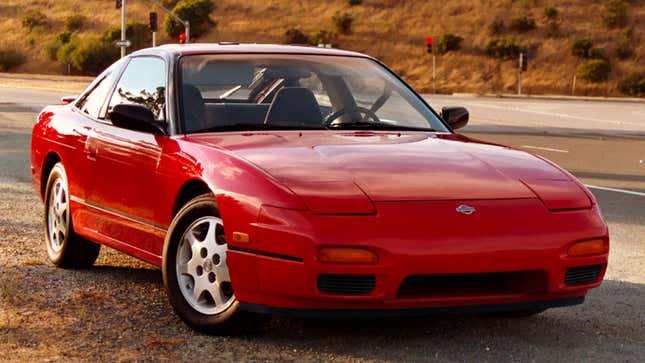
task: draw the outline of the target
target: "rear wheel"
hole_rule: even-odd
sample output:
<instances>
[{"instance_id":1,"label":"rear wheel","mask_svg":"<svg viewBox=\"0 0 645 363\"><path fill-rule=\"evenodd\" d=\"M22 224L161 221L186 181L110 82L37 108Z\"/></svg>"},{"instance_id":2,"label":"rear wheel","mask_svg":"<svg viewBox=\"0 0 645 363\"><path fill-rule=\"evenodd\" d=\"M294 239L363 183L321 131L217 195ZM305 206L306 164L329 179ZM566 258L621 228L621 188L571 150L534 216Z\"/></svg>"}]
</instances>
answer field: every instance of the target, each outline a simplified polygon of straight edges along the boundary
<instances>
[{"instance_id":1,"label":"rear wheel","mask_svg":"<svg viewBox=\"0 0 645 363\"><path fill-rule=\"evenodd\" d=\"M163 278L167 294L174 309L187 325L200 332L212 334L229 334L237 328L251 328L256 323L260 323L260 316L239 311L239 303L236 299L231 282L226 257L227 247L223 223L213 196L209 194L204 194L188 202L178 213L171 224L165 242L163 260Z\"/></svg>"},{"instance_id":2,"label":"rear wheel","mask_svg":"<svg viewBox=\"0 0 645 363\"><path fill-rule=\"evenodd\" d=\"M84 268L92 266L97 258L100 250L100 245L86 240L74 234L72 223L68 184L65 170L62 163L57 163L52 169L49 175L45 195L45 228L47 252L50 260L57 266L65 268Z\"/></svg>"}]
</instances>

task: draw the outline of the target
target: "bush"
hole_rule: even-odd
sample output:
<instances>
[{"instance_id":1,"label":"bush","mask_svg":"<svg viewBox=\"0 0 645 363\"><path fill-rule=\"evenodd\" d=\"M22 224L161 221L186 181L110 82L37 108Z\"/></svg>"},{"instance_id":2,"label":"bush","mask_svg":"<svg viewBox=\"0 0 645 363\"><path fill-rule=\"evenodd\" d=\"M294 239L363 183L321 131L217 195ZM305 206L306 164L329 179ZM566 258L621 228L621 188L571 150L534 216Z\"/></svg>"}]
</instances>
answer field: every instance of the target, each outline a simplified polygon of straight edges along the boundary
<instances>
[{"instance_id":1,"label":"bush","mask_svg":"<svg viewBox=\"0 0 645 363\"><path fill-rule=\"evenodd\" d=\"M543 13L545 17L546 18L550 20L557 20L559 17L559 10L555 7L549 6L551 7L548 7L544 8Z\"/></svg>"},{"instance_id":2,"label":"bush","mask_svg":"<svg viewBox=\"0 0 645 363\"><path fill-rule=\"evenodd\" d=\"M86 17L80 14L75 14L68 16L65 20L65 26L67 30L72 31L78 31L82 29L85 23L86 19Z\"/></svg>"},{"instance_id":3,"label":"bush","mask_svg":"<svg viewBox=\"0 0 645 363\"><path fill-rule=\"evenodd\" d=\"M623 93L628 95L635 96L645 96L645 71L640 73L633 73L625 79L621 80L618 85L619 90Z\"/></svg>"},{"instance_id":4,"label":"bush","mask_svg":"<svg viewBox=\"0 0 645 363\"><path fill-rule=\"evenodd\" d=\"M320 30L310 38L310 45L328 44L332 44L332 46L337 47L338 45L336 41L338 36L335 32L326 30Z\"/></svg>"},{"instance_id":5,"label":"bush","mask_svg":"<svg viewBox=\"0 0 645 363\"><path fill-rule=\"evenodd\" d=\"M505 58L514 57L518 56L520 52L526 51L526 48L518 45L514 37L505 37L503 38L497 38L490 41L486 47L486 53L490 56L500 58Z\"/></svg>"},{"instance_id":6,"label":"bush","mask_svg":"<svg viewBox=\"0 0 645 363\"><path fill-rule=\"evenodd\" d=\"M546 35L551 38L558 38L562 37L562 32L559 23L555 21L550 21L547 25Z\"/></svg>"},{"instance_id":7,"label":"bush","mask_svg":"<svg viewBox=\"0 0 645 363\"><path fill-rule=\"evenodd\" d=\"M505 28L505 24L503 20L498 18L497 18L490 24L488 29L490 35L498 35L504 32Z\"/></svg>"},{"instance_id":8,"label":"bush","mask_svg":"<svg viewBox=\"0 0 645 363\"><path fill-rule=\"evenodd\" d=\"M190 36L196 38L204 34L208 29L217 25L217 22L210 18L210 14L215 10L215 4L210 0L180 0L172 10L179 18L190 21ZM167 16L164 25L166 33L173 38L177 38L180 34L184 32L184 25L177 22Z\"/></svg>"},{"instance_id":9,"label":"bush","mask_svg":"<svg viewBox=\"0 0 645 363\"><path fill-rule=\"evenodd\" d=\"M73 34L69 31L64 31L57 34L53 40L46 44L45 43L44 50L45 54L49 59L54 61L58 59L57 55L60 48L64 45L70 42Z\"/></svg>"},{"instance_id":10,"label":"bush","mask_svg":"<svg viewBox=\"0 0 645 363\"><path fill-rule=\"evenodd\" d=\"M608 58L604 50L599 48L593 48L589 50L589 53L588 58L591 59L608 59Z\"/></svg>"},{"instance_id":11,"label":"bush","mask_svg":"<svg viewBox=\"0 0 645 363\"><path fill-rule=\"evenodd\" d=\"M289 28L285 33L285 43L288 44L309 44L310 42L309 36L299 29L295 28Z\"/></svg>"},{"instance_id":12,"label":"bush","mask_svg":"<svg viewBox=\"0 0 645 363\"><path fill-rule=\"evenodd\" d=\"M43 26L47 25L47 16L43 13L39 11L33 11L26 14L22 19L22 26L26 28L32 29L38 26Z\"/></svg>"},{"instance_id":13,"label":"bush","mask_svg":"<svg viewBox=\"0 0 645 363\"><path fill-rule=\"evenodd\" d=\"M519 32L527 32L536 29L536 23L534 19L527 16L523 16L523 17L512 19L509 25L509 29Z\"/></svg>"},{"instance_id":14,"label":"bush","mask_svg":"<svg viewBox=\"0 0 645 363\"><path fill-rule=\"evenodd\" d=\"M462 42L464 38L460 36L449 33L445 33L441 38L437 46L437 52L440 54L444 54L450 51L457 50L459 49Z\"/></svg>"},{"instance_id":15,"label":"bush","mask_svg":"<svg viewBox=\"0 0 645 363\"><path fill-rule=\"evenodd\" d=\"M16 50L10 49L0 49L0 71L8 71L26 62L26 57L21 53Z\"/></svg>"},{"instance_id":16,"label":"bush","mask_svg":"<svg viewBox=\"0 0 645 363\"><path fill-rule=\"evenodd\" d=\"M603 82L608 80L611 69L611 65L607 60L603 59L593 59L580 64L576 74L578 78L584 79L594 83Z\"/></svg>"},{"instance_id":17,"label":"bush","mask_svg":"<svg viewBox=\"0 0 645 363\"><path fill-rule=\"evenodd\" d=\"M593 41L589 38L584 38L574 41L572 46L571 51L573 55L582 58L589 58L589 53L593 46Z\"/></svg>"},{"instance_id":18,"label":"bush","mask_svg":"<svg viewBox=\"0 0 645 363\"><path fill-rule=\"evenodd\" d=\"M623 60L630 58L634 53L634 49L632 46L631 42L629 40L623 39L623 40L619 41L616 47L615 52L616 56L620 59Z\"/></svg>"},{"instance_id":19,"label":"bush","mask_svg":"<svg viewBox=\"0 0 645 363\"><path fill-rule=\"evenodd\" d=\"M332 18L338 32L345 34L351 34L352 30L352 26L354 18L351 14L346 12L342 13L337 12Z\"/></svg>"},{"instance_id":20,"label":"bush","mask_svg":"<svg viewBox=\"0 0 645 363\"><path fill-rule=\"evenodd\" d=\"M140 49L151 46L151 35L148 24L136 22L132 23L128 23L126 27L126 38L131 41L132 45L129 49L133 50ZM121 40L121 30L120 26L117 26L104 31L101 36L102 40L110 43L114 46L114 42Z\"/></svg>"},{"instance_id":21,"label":"bush","mask_svg":"<svg viewBox=\"0 0 645 363\"><path fill-rule=\"evenodd\" d=\"M70 49L62 48L61 51L64 49L68 52L67 58L67 63L70 63L76 69L86 74L95 75L102 71L119 58L119 48L115 47L114 44L105 41L99 37L87 37L68 44Z\"/></svg>"},{"instance_id":22,"label":"bush","mask_svg":"<svg viewBox=\"0 0 645 363\"><path fill-rule=\"evenodd\" d=\"M607 26L612 27L622 26L625 25L627 18L627 9L628 3L623 0L609 0L605 5L605 12L603 15L603 20Z\"/></svg>"},{"instance_id":23,"label":"bush","mask_svg":"<svg viewBox=\"0 0 645 363\"><path fill-rule=\"evenodd\" d=\"M362 0L347 0L348 4L351 6L360 5L362 4Z\"/></svg>"}]
</instances>

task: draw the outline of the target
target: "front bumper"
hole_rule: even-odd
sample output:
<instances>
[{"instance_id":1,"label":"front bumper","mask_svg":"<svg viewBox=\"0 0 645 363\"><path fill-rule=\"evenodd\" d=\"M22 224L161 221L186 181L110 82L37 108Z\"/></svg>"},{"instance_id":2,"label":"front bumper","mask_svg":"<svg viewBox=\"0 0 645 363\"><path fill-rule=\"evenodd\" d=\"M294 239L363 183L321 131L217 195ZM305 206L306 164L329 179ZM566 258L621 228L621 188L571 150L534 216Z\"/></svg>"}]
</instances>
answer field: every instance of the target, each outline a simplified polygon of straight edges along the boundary
<instances>
[{"instance_id":1,"label":"front bumper","mask_svg":"<svg viewBox=\"0 0 645 363\"><path fill-rule=\"evenodd\" d=\"M593 238L607 238L607 228L597 208L550 213L539 200L531 199L492 201L467 201L480 212L468 216L454 213L454 208L464 201L377 203L377 215L351 216L313 215L307 212L265 207L250 232L250 244L229 244L228 262L236 298L249 310L274 313L280 315L309 315L324 316L324 310L334 315L367 313L377 315L459 311L489 311L552 307L582 303L587 290L599 285L605 272L608 254L572 258L567 255L567 248L572 242ZM402 294L402 286L408 278L418 276L485 276L489 284L491 273L535 277L493 287L472 286L467 288L444 286L439 290L409 294ZM378 263L366 265L327 264L317 261L318 249L330 246L349 246L369 249L380 257ZM320 275L373 276L375 284L367 294L339 294L320 291L319 280ZM582 266L600 266L597 278L590 282L571 286L564 283L568 269Z\"/></svg>"}]
</instances>

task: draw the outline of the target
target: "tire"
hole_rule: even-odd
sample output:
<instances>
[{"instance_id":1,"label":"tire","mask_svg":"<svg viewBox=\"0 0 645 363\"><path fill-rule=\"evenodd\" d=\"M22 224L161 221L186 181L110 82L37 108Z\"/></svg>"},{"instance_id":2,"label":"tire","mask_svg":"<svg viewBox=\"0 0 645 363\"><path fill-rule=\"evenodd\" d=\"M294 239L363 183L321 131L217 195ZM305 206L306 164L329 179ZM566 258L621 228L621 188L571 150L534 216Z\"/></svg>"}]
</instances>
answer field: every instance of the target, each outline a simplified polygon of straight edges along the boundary
<instances>
[{"instance_id":1,"label":"tire","mask_svg":"<svg viewBox=\"0 0 645 363\"><path fill-rule=\"evenodd\" d=\"M240 311L240 304L235 298L226 263L226 241L223 228L223 222L212 194L204 194L189 201L175 216L168 231L164 245L162 270L163 280L167 295L174 310L186 324L195 330L205 334L226 335L257 328L267 318L257 314Z\"/></svg>"},{"instance_id":2,"label":"tire","mask_svg":"<svg viewBox=\"0 0 645 363\"><path fill-rule=\"evenodd\" d=\"M45 191L45 203L44 224L47 252L49 260L55 265L62 268L87 268L92 266L98 257L100 250L100 245L82 238L74 233L71 215L71 210L67 177L63 164L59 162L50 171Z\"/></svg>"}]
</instances>

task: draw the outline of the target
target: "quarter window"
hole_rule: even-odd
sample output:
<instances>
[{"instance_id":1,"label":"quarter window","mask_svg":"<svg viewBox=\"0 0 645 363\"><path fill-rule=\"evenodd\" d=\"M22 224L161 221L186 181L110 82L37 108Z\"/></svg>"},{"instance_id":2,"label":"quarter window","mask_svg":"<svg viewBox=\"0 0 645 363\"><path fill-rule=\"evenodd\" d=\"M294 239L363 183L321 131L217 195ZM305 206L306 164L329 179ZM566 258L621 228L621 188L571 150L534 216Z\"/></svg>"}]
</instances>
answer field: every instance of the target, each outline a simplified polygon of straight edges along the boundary
<instances>
[{"instance_id":1,"label":"quarter window","mask_svg":"<svg viewBox=\"0 0 645 363\"><path fill-rule=\"evenodd\" d=\"M165 120L165 103L166 75L165 64L163 60L157 58L147 57L140 57L131 60L118 83L112 96L109 104L108 113L116 104L138 104L147 107L155 116L157 120Z\"/></svg>"}]
</instances>

